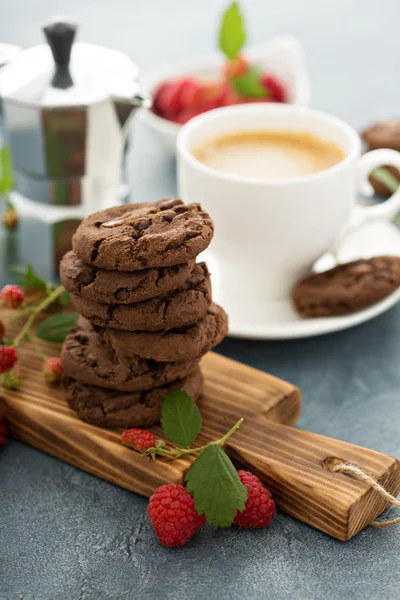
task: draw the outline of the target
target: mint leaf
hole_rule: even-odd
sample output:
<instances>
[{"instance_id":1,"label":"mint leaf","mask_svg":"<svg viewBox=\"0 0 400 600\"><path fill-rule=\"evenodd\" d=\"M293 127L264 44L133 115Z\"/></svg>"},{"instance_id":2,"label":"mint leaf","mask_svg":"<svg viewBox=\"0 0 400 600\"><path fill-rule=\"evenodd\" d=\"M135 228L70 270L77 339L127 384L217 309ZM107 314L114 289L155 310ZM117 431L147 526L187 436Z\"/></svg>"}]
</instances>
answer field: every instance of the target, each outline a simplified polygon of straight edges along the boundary
<instances>
[{"instance_id":1,"label":"mint leaf","mask_svg":"<svg viewBox=\"0 0 400 600\"><path fill-rule=\"evenodd\" d=\"M200 413L196 405L191 398L186 392L179 390L171 390L166 396L162 405L161 418L161 422L164 432L168 439L174 443L184 447L189 447L194 441L200 432L202 421Z\"/></svg>"},{"instance_id":2,"label":"mint leaf","mask_svg":"<svg viewBox=\"0 0 400 600\"><path fill-rule=\"evenodd\" d=\"M399 182L395 176L389 171L384 167L379 167L372 172L373 177L386 186L389 191L393 193L397 190L399 186Z\"/></svg>"},{"instance_id":3,"label":"mint leaf","mask_svg":"<svg viewBox=\"0 0 400 600\"><path fill-rule=\"evenodd\" d=\"M13 180L12 167L11 154L9 148L6 146L2 146L0 149L0 195L6 194L8 192L13 188Z\"/></svg>"},{"instance_id":4,"label":"mint leaf","mask_svg":"<svg viewBox=\"0 0 400 600\"><path fill-rule=\"evenodd\" d=\"M219 47L229 60L235 59L244 45L246 40L246 34L244 26L244 20L238 2L234 0L223 14L219 34Z\"/></svg>"},{"instance_id":5,"label":"mint leaf","mask_svg":"<svg viewBox=\"0 0 400 600\"><path fill-rule=\"evenodd\" d=\"M192 493L195 499L195 508L199 515L205 514L208 523L221 527L229 527L234 519L237 510L243 510L247 496L247 489L241 482L237 472L228 456L219 445L214 444L206 448L195 460L191 468L186 475L187 490Z\"/></svg>"},{"instance_id":6,"label":"mint leaf","mask_svg":"<svg viewBox=\"0 0 400 600\"><path fill-rule=\"evenodd\" d=\"M78 313L74 312L66 312L50 316L39 325L36 331L36 335L43 340L56 343L62 343L70 330L74 326L78 316Z\"/></svg>"},{"instance_id":7,"label":"mint leaf","mask_svg":"<svg viewBox=\"0 0 400 600\"><path fill-rule=\"evenodd\" d=\"M238 94L248 97L258 97L263 98L268 96L268 91L262 84L260 80L260 74L258 68L253 64L244 75L232 78L231 81L232 85Z\"/></svg>"},{"instance_id":8,"label":"mint leaf","mask_svg":"<svg viewBox=\"0 0 400 600\"><path fill-rule=\"evenodd\" d=\"M27 288L32 289L47 290L49 285L46 281L36 274L31 263L26 263L28 264L24 267L15 266L10 269L16 274L16 278L19 285L25 289Z\"/></svg>"}]
</instances>

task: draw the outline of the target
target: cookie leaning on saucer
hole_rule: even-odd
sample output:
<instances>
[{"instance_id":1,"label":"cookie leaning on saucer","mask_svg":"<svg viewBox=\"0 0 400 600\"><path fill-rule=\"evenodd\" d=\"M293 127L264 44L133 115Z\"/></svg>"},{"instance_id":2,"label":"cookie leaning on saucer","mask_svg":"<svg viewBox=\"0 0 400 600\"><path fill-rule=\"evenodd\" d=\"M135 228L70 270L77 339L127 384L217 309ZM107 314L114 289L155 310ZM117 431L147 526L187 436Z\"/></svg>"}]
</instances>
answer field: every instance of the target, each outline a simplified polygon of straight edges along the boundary
<instances>
[{"instance_id":1,"label":"cookie leaning on saucer","mask_svg":"<svg viewBox=\"0 0 400 600\"><path fill-rule=\"evenodd\" d=\"M64 379L64 386L68 403L71 408L76 411L80 418L92 424L104 427L146 427L159 422L161 417L161 408L166 394L173 389L178 389L184 391L196 402L200 396L203 380L200 368L198 367L184 379L176 381L165 386L146 391L132 392L123 392L98 387L81 383L67 376Z\"/></svg>"},{"instance_id":2,"label":"cookie leaning on saucer","mask_svg":"<svg viewBox=\"0 0 400 600\"><path fill-rule=\"evenodd\" d=\"M104 304L85 299L80 296L73 295L73 302L78 312L96 325L129 331L136 331L140 330L151 331L165 330L192 324L205 316L211 303L211 286L209 273L205 263L198 263L195 267L183 286L179 289L171 292L167 295L132 304Z\"/></svg>"},{"instance_id":3,"label":"cookie leaning on saucer","mask_svg":"<svg viewBox=\"0 0 400 600\"><path fill-rule=\"evenodd\" d=\"M60 276L62 284L70 293L81 296L86 299L96 302L112 304L129 304L146 300L155 297L164 295L169 292L182 286L190 275L195 265L195 259L185 263L168 267L159 267L128 272L98 269L81 261L71 250L62 259L60 265Z\"/></svg>"},{"instance_id":4,"label":"cookie leaning on saucer","mask_svg":"<svg viewBox=\"0 0 400 600\"><path fill-rule=\"evenodd\" d=\"M115 389L122 391L131 391L146 390L162 386L179 379L183 379L197 367L198 361L190 360L179 362L159 362L143 359L131 353L125 354L124 348L118 347L114 348L104 343L102 338L95 330L88 321L81 317L67 336L63 344L61 358L65 373L80 382L104 388Z\"/></svg>"},{"instance_id":5,"label":"cookie leaning on saucer","mask_svg":"<svg viewBox=\"0 0 400 600\"><path fill-rule=\"evenodd\" d=\"M346 315L367 307L381 300L396 290L400 285L400 257L390 256L382 256L369 259L362 259L339 265L325 272L308 277L298 284L293 293L293 299L295 307L298 313L305 317L317 317Z\"/></svg>"},{"instance_id":6,"label":"cookie leaning on saucer","mask_svg":"<svg viewBox=\"0 0 400 600\"><path fill-rule=\"evenodd\" d=\"M153 203L125 205L98 212L85 219L78 228L73 238L73 249L78 258L87 263L103 269L123 271L133 271L148 268L170 266L190 261L208 247L213 235L214 228L213 223L207 212L203 210L199 204L184 204L180 199L164 199Z\"/></svg>"}]
</instances>

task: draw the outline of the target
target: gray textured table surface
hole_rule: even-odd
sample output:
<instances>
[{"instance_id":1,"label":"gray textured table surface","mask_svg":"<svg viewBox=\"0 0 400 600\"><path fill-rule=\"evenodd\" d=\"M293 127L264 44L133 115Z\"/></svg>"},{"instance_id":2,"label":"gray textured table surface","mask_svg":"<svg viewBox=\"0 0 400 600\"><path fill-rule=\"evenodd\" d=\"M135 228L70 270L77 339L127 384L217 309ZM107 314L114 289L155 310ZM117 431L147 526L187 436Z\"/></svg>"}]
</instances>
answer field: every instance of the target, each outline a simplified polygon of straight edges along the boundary
<instances>
[{"instance_id":1,"label":"gray textured table surface","mask_svg":"<svg viewBox=\"0 0 400 600\"><path fill-rule=\"evenodd\" d=\"M187 547L171 551L158 545L145 514L147 500L111 485L12 440L0 454L0 600L40 600L169 599L173 600L254 598L312 600L327 598L331 600L398 599L400 579L400 529L379 530L367 529L344 545L282 514L264 531L214 530L207 525ZM220 352L289 380L301 387L305 404L300 423L302 427L400 456L399 413L400 306L374 321L346 332L309 340L280 343L249 342L229 339L221 345ZM246 5L252 42L260 42L272 35L286 32L296 34L305 45L312 78L312 105L336 113L358 128L371 120L398 112L400 97L398 77L400 59L399 6L397 0L357 0L333 2L284 0L267 3L263 0L247 0ZM135 58L143 70L186 55L210 50L214 42L213 25L222 3L209 0L199 2L180 0L99 0L90 3L79 0L2 0L0 7L0 40L28 46L40 41L39 26L48 15L69 13L81 23L81 39L116 46ZM146 200L175 192L173 166L138 126L130 162L135 198Z\"/></svg>"}]
</instances>

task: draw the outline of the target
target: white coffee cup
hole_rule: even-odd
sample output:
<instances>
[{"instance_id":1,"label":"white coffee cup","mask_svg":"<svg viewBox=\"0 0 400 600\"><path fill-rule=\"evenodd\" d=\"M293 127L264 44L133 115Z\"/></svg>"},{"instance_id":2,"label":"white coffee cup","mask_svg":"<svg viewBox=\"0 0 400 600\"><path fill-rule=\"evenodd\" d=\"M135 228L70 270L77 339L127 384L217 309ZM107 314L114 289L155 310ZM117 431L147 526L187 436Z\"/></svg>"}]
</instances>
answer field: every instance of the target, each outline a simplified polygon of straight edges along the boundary
<instances>
[{"instance_id":1,"label":"white coffee cup","mask_svg":"<svg viewBox=\"0 0 400 600\"><path fill-rule=\"evenodd\" d=\"M391 219L400 208L400 191L384 203L370 207L356 205L357 191L370 196L373 192L367 176L378 166L389 165L400 168L400 153L387 149L371 151L360 157L361 147L359 136L353 128L334 116L313 110L284 104L255 103L216 109L190 120L182 129L177 139L179 196L186 202L198 202L209 212L215 224L215 235L210 248L212 267L218 269L218 282L226 296L232 294L252 302L271 300L288 296L296 282L308 273L317 259L328 251L335 251L344 236L367 221ZM326 170L292 179L265 180L228 174L215 170L193 157L192 148L218 136L241 131L274 130L306 131L333 142L345 152L345 159Z\"/></svg>"}]
</instances>

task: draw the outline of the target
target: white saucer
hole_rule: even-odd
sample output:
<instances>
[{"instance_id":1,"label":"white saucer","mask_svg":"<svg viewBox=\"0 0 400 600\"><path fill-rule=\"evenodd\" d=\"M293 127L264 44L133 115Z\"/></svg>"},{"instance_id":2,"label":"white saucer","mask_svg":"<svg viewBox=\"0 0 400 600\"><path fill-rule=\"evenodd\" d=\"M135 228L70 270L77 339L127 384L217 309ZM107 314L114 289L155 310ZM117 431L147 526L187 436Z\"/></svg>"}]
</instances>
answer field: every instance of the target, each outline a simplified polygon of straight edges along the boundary
<instances>
[{"instance_id":1,"label":"white saucer","mask_svg":"<svg viewBox=\"0 0 400 600\"><path fill-rule=\"evenodd\" d=\"M240 299L225 295L218 284L217 270L213 271L213 299L224 308L229 316L230 325L229 336L253 339L289 339L302 338L324 334L348 328L372 319L389 309L400 300L400 288L383 300L368 308L348 316L307 319L301 318L294 310L290 298L286 298L249 305ZM376 255L395 255L400 256L400 230L394 225L383 222L376 222L367 225L349 237L343 245L338 257L340 263L359 258L366 258ZM316 271L322 271L334 266L335 262L332 256L326 255L320 259L316 265ZM212 272L212 257L206 257L209 262Z\"/></svg>"}]
</instances>

